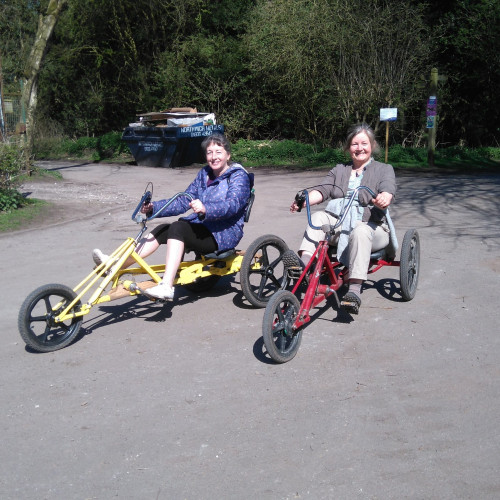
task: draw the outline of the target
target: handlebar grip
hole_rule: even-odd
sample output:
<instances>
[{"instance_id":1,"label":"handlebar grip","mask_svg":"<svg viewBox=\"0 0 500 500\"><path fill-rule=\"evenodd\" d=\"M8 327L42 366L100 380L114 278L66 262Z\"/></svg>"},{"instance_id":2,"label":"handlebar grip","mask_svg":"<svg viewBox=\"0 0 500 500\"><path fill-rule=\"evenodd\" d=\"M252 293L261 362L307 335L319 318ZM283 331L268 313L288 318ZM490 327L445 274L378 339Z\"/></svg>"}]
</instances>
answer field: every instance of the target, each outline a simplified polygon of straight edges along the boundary
<instances>
[{"instance_id":1,"label":"handlebar grip","mask_svg":"<svg viewBox=\"0 0 500 500\"><path fill-rule=\"evenodd\" d=\"M152 194L151 191L146 191L143 195L132 215L132 220L139 222L136 218L140 210L144 204L149 203L150 203L152 198Z\"/></svg>"},{"instance_id":2,"label":"handlebar grip","mask_svg":"<svg viewBox=\"0 0 500 500\"><path fill-rule=\"evenodd\" d=\"M300 191L296 194L295 198L295 202L298 207L298 208L297 212L301 212L304 203L306 199L306 196L304 191Z\"/></svg>"}]
</instances>

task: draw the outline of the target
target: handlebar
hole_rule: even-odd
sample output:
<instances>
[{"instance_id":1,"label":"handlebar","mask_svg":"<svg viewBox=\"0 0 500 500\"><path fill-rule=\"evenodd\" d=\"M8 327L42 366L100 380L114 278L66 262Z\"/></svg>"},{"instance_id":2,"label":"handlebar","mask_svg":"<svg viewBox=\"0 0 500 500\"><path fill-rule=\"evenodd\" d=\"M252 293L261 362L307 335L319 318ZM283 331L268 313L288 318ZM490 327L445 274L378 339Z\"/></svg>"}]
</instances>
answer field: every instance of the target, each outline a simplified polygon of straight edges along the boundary
<instances>
[{"instance_id":1,"label":"handlebar","mask_svg":"<svg viewBox=\"0 0 500 500\"><path fill-rule=\"evenodd\" d=\"M333 231L340 226L343 222L357 195L359 191L364 190L368 191L370 195L375 199L376 195L369 187L365 186L357 186L352 192L349 197L345 198L347 200L347 204L343 206L342 210L338 217L336 224L330 227L330 231ZM309 194L306 188L303 190L298 192L295 197L295 201L299 208L298 212L300 212L305 199L306 205L308 222L309 226L313 229L320 230L325 229L312 224L311 215L311 210L309 200Z\"/></svg>"},{"instance_id":2,"label":"handlebar","mask_svg":"<svg viewBox=\"0 0 500 500\"><path fill-rule=\"evenodd\" d=\"M142 223L155 218L159 215L159 213L165 209L179 197L183 196L187 197L190 201L194 201L194 197L190 194L185 192L179 192L169 199L155 212L148 216L141 213L139 213L141 209L144 204L150 204L152 197L152 183L148 183L146 190L140 200L132 215L132 219L137 223ZM202 219L202 214L198 214L198 218ZM151 191L147 189L151 184Z\"/></svg>"},{"instance_id":3,"label":"handlebar","mask_svg":"<svg viewBox=\"0 0 500 500\"><path fill-rule=\"evenodd\" d=\"M148 218L143 215L142 214L138 216L138 214L143 205L146 204L150 203L152 198L152 192L150 191L145 191L139 202L132 215L132 220L133 220L138 223L142 222L144 220L148 220L146 219Z\"/></svg>"}]
</instances>

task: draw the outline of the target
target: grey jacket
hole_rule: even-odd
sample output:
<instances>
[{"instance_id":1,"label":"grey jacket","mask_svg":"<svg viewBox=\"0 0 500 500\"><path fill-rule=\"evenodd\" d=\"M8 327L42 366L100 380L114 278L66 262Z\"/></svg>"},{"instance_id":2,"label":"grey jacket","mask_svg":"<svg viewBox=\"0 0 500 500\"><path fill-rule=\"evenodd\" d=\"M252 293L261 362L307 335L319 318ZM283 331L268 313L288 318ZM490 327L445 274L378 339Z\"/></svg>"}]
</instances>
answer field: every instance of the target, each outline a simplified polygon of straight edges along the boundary
<instances>
[{"instance_id":1,"label":"grey jacket","mask_svg":"<svg viewBox=\"0 0 500 500\"><path fill-rule=\"evenodd\" d=\"M362 185L369 187L376 193L387 192L395 196L396 190L396 182L394 170L391 165L372 160L365 168L362 181ZM323 201L330 199L341 198L346 196L349 180L352 170L352 163L346 164L339 164L329 171L322 183L309 189L314 189L320 192L323 197ZM360 204L365 207L362 219L365 222L371 222L380 223L384 221L384 211L376 207L366 207L373 197L366 191L362 189L358 196Z\"/></svg>"}]
</instances>

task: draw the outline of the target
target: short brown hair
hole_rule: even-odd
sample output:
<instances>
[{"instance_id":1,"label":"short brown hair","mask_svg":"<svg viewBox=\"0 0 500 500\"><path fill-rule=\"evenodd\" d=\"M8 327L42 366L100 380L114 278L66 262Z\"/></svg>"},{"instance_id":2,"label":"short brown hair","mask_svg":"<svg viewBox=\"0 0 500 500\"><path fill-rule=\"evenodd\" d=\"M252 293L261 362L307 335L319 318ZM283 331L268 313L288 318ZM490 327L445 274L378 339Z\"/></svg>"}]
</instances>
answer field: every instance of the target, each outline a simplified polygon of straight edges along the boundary
<instances>
[{"instance_id":1,"label":"short brown hair","mask_svg":"<svg viewBox=\"0 0 500 500\"><path fill-rule=\"evenodd\" d=\"M352 141L355 136L361 133L365 133L369 139L372 149L372 153L376 154L381 150L376 140L374 130L366 123L361 123L352 126L349 130L344 145L344 151L348 152Z\"/></svg>"}]
</instances>

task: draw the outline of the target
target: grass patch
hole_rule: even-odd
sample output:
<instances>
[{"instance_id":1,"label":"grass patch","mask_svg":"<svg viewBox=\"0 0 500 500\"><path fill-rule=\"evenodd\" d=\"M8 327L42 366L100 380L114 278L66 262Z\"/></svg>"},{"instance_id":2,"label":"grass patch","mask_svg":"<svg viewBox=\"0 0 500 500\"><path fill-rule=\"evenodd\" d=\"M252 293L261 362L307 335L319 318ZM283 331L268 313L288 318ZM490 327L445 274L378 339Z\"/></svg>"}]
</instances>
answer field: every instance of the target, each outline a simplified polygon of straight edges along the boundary
<instances>
[{"instance_id":1,"label":"grass patch","mask_svg":"<svg viewBox=\"0 0 500 500\"><path fill-rule=\"evenodd\" d=\"M47 201L34 199L26 199L25 205L23 207L7 212L0 212L0 232L6 232L16 230L31 225L40 215L49 204Z\"/></svg>"},{"instance_id":2,"label":"grass patch","mask_svg":"<svg viewBox=\"0 0 500 500\"><path fill-rule=\"evenodd\" d=\"M60 137L39 138L35 143L34 152L36 160L73 160L75 159L98 163L102 161L111 162L130 162L133 158L127 144L122 138L122 132L110 132L99 137L81 137L76 139Z\"/></svg>"},{"instance_id":3,"label":"grass patch","mask_svg":"<svg viewBox=\"0 0 500 500\"><path fill-rule=\"evenodd\" d=\"M330 147L322 144L307 144L292 140L250 140L240 139L232 143L232 158L246 167L267 167L271 168L290 167L304 169L331 168L337 164L349 161L349 157L342 149ZM35 160L82 160L91 162L124 163L132 163L134 159L127 145L122 138L122 132L111 132L100 137L83 137L76 139L54 137L36 140L35 151ZM500 167L500 148L492 147L472 148L453 146L445 148L437 148L435 152L435 166L440 169L449 170L491 171ZM427 148L414 148L394 145L389 148L388 162L396 168L428 168ZM385 151L383 147L381 152L376 159L385 162Z\"/></svg>"}]
</instances>

